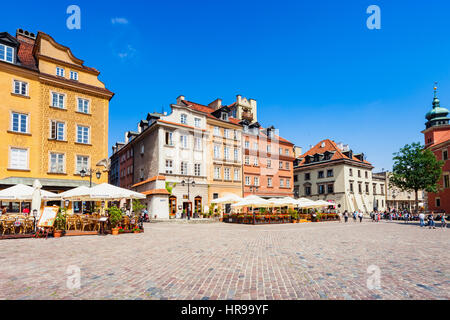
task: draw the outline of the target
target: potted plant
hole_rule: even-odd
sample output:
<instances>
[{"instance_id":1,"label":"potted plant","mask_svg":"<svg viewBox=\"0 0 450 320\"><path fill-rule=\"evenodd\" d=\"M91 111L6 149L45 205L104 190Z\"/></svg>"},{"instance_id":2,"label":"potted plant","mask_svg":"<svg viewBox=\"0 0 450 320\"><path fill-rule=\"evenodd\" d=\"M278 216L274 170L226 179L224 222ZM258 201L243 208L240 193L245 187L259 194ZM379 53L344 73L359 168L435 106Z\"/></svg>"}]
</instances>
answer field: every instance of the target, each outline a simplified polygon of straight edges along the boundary
<instances>
[{"instance_id":1,"label":"potted plant","mask_svg":"<svg viewBox=\"0 0 450 320\"><path fill-rule=\"evenodd\" d=\"M132 229L133 233L137 234L135 233L140 233L141 231L142 230L138 227L136 226Z\"/></svg>"},{"instance_id":2,"label":"potted plant","mask_svg":"<svg viewBox=\"0 0 450 320\"><path fill-rule=\"evenodd\" d=\"M57 238L61 237L65 229L66 223L66 221L65 214L63 214L63 210L60 208L55 218L54 227L54 237Z\"/></svg>"},{"instance_id":3,"label":"potted plant","mask_svg":"<svg viewBox=\"0 0 450 320\"><path fill-rule=\"evenodd\" d=\"M119 233L119 228L117 227L120 222L122 219L122 214L120 209L115 206L114 206L109 209L109 220L111 225L112 231L112 235L118 235Z\"/></svg>"}]
</instances>

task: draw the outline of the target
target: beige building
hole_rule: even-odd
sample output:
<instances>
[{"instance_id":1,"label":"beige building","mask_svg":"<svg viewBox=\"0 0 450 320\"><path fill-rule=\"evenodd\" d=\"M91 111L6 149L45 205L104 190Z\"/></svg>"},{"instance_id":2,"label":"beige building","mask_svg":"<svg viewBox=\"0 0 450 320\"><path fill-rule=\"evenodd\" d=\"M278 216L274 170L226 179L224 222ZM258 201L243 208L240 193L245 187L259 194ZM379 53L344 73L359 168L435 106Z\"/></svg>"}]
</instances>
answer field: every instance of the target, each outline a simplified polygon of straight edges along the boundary
<instances>
[{"instance_id":1,"label":"beige building","mask_svg":"<svg viewBox=\"0 0 450 320\"><path fill-rule=\"evenodd\" d=\"M363 152L355 155L348 145L338 144L331 140L327 139L320 142L295 160L294 167L294 194L297 198L302 197L308 198L314 200L322 200L334 202L336 210L342 212L346 210L350 212L357 210L367 214L374 210L384 211L386 209L385 192L385 182L377 178L373 179L372 174L373 166L365 160Z\"/></svg>"},{"instance_id":2,"label":"beige building","mask_svg":"<svg viewBox=\"0 0 450 320\"><path fill-rule=\"evenodd\" d=\"M373 173L374 178L379 179L380 183L383 183L385 187L385 198L387 210L393 210L391 209L401 210L406 209L410 212L414 212L415 208L415 195L413 191L402 191L398 188L394 186L390 185L389 178L392 174L391 172L381 172L379 173ZM418 190L418 196L419 208L424 206L424 193L422 190Z\"/></svg>"}]
</instances>

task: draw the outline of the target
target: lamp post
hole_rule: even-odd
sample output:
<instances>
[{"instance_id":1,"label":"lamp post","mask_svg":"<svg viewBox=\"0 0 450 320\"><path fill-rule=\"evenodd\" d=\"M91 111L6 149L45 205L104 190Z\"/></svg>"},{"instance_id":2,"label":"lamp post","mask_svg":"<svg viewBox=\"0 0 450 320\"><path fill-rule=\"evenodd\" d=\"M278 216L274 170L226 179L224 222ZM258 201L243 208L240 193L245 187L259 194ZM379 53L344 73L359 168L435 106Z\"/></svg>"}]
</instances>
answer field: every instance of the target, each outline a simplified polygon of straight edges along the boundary
<instances>
[{"instance_id":1,"label":"lamp post","mask_svg":"<svg viewBox=\"0 0 450 320\"><path fill-rule=\"evenodd\" d=\"M80 172L80 176L83 178L87 176L89 176L90 180L90 184L89 187L92 187L92 176L95 172L95 174L98 180L101 176L101 172L98 168L97 170L93 169L82 169Z\"/></svg>"},{"instance_id":2,"label":"lamp post","mask_svg":"<svg viewBox=\"0 0 450 320\"><path fill-rule=\"evenodd\" d=\"M188 203L190 203L190 185L192 184L193 187L195 187L195 182L192 177L188 177L186 181L184 180L181 181L182 186L185 186L187 183L188 191ZM188 206L187 220L190 220L190 211Z\"/></svg>"}]
</instances>

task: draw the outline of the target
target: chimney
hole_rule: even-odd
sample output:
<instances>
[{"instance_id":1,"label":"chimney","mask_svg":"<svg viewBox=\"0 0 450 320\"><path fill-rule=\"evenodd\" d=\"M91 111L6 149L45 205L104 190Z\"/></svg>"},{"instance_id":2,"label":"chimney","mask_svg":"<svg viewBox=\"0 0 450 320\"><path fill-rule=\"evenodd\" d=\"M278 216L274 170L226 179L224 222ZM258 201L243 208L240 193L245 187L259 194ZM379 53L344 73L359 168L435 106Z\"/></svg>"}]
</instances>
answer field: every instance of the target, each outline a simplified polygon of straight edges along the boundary
<instances>
[{"instance_id":1,"label":"chimney","mask_svg":"<svg viewBox=\"0 0 450 320\"><path fill-rule=\"evenodd\" d=\"M33 33L19 28L19 29L16 30L16 36L17 40L28 43L34 45L36 39L36 35Z\"/></svg>"},{"instance_id":2,"label":"chimney","mask_svg":"<svg viewBox=\"0 0 450 320\"><path fill-rule=\"evenodd\" d=\"M137 130L139 134L142 132L142 128L140 124L140 122L137 127Z\"/></svg>"},{"instance_id":3,"label":"chimney","mask_svg":"<svg viewBox=\"0 0 450 320\"><path fill-rule=\"evenodd\" d=\"M252 99L249 99L249 102L252 108L252 110L256 110L257 103L256 100Z\"/></svg>"},{"instance_id":4,"label":"chimney","mask_svg":"<svg viewBox=\"0 0 450 320\"><path fill-rule=\"evenodd\" d=\"M295 158L299 158L302 154L302 147L296 146L294 146L294 156Z\"/></svg>"},{"instance_id":5,"label":"chimney","mask_svg":"<svg viewBox=\"0 0 450 320\"><path fill-rule=\"evenodd\" d=\"M238 104L242 103L241 102L241 98L242 99L241 95L237 95L236 98L237 105Z\"/></svg>"},{"instance_id":6,"label":"chimney","mask_svg":"<svg viewBox=\"0 0 450 320\"><path fill-rule=\"evenodd\" d=\"M208 103L208 107L213 108L215 110L216 110L222 107L222 100L219 98L215 100L209 104Z\"/></svg>"},{"instance_id":7,"label":"chimney","mask_svg":"<svg viewBox=\"0 0 450 320\"><path fill-rule=\"evenodd\" d=\"M127 144L129 140L128 136L128 132L125 132L125 144Z\"/></svg>"},{"instance_id":8,"label":"chimney","mask_svg":"<svg viewBox=\"0 0 450 320\"><path fill-rule=\"evenodd\" d=\"M177 97L177 104L180 105L182 100L183 102L185 100L185 96L183 95L179 95L181 96Z\"/></svg>"}]
</instances>

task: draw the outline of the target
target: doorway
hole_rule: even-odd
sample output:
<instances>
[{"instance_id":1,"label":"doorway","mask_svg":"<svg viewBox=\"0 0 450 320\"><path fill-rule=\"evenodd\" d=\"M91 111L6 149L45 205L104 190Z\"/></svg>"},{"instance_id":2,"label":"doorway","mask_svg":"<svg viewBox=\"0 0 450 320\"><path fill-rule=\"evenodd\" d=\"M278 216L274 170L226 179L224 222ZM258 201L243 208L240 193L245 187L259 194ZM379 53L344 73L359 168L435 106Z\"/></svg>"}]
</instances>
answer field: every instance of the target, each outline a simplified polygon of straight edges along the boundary
<instances>
[{"instance_id":1,"label":"doorway","mask_svg":"<svg viewBox=\"0 0 450 320\"><path fill-rule=\"evenodd\" d=\"M200 196L196 196L194 200L194 218L198 218L201 213L202 215L202 198Z\"/></svg>"},{"instance_id":2,"label":"doorway","mask_svg":"<svg viewBox=\"0 0 450 320\"><path fill-rule=\"evenodd\" d=\"M183 202L183 211L182 218L191 217L192 215L192 203L190 202Z\"/></svg>"}]
</instances>

